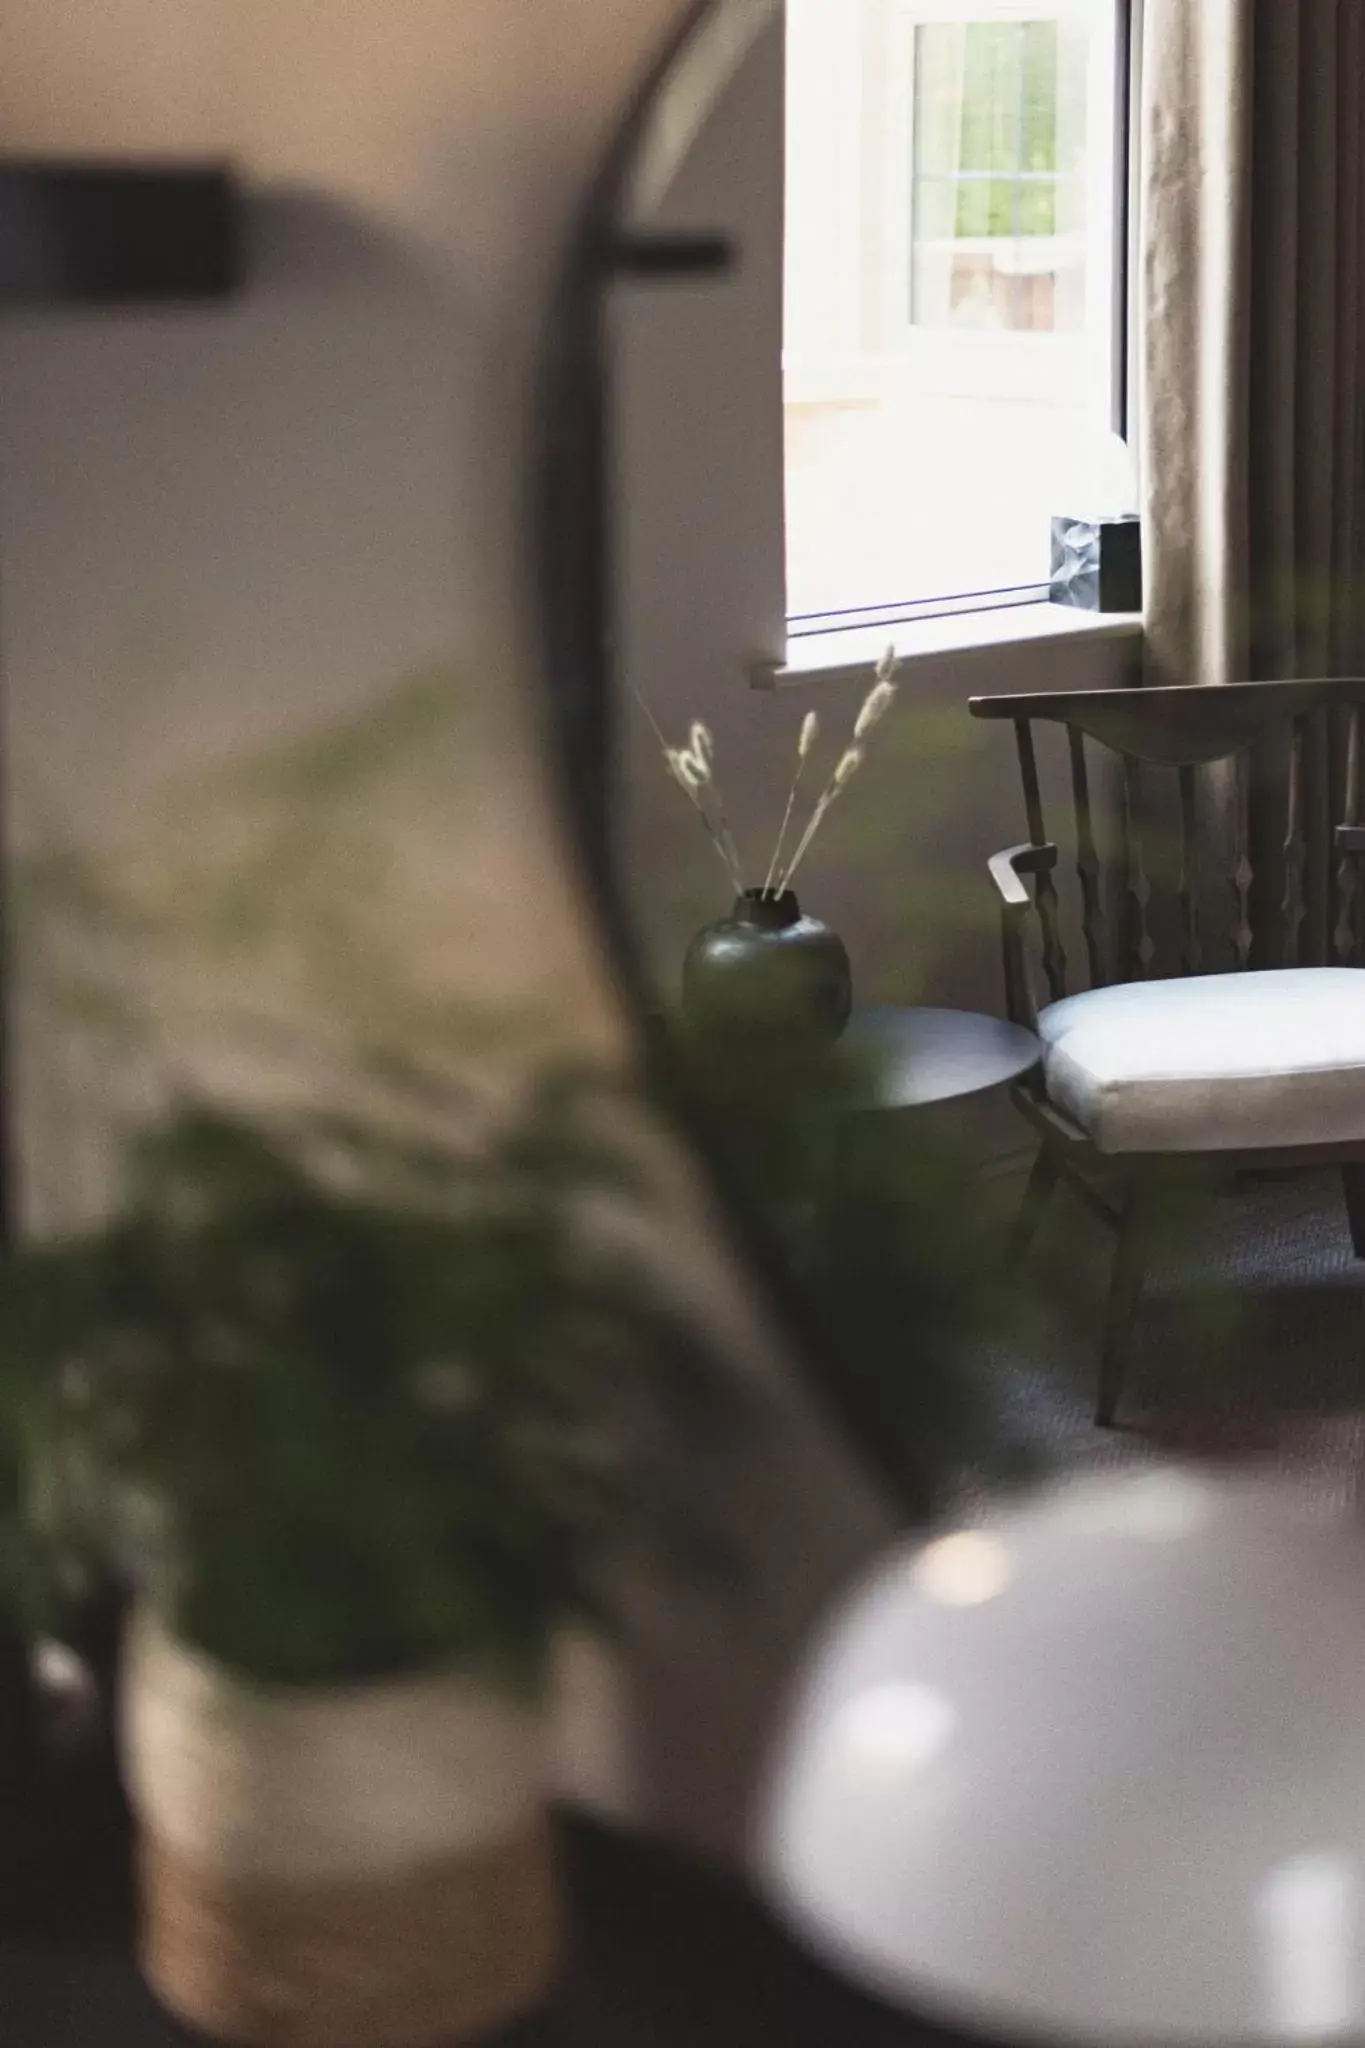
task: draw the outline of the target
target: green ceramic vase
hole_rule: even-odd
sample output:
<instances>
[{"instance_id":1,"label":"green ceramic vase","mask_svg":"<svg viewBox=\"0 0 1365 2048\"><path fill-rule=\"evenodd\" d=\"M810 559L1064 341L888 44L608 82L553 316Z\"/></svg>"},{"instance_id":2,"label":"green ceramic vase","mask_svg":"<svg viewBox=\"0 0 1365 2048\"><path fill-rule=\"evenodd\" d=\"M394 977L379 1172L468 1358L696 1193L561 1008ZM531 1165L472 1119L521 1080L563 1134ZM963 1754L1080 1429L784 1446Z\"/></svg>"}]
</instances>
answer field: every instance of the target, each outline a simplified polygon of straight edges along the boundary
<instances>
[{"instance_id":1,"label":"green ceramic vase","mask_svg":"<svg viewBox=\"0 0 1365 2048\"><path fill-rule=\"evenodd\" d=\"M847 1025L852 1005L851 969L847 951L838 936L817 919L803 915L794 892L771 897L754 888L738 898L729 916L702 929L690 944L683 965L683 1010L689 1023L717 1036L751 1039L779 1037L813 1043L834 1043Z\"/></svg>"}]
</instances>

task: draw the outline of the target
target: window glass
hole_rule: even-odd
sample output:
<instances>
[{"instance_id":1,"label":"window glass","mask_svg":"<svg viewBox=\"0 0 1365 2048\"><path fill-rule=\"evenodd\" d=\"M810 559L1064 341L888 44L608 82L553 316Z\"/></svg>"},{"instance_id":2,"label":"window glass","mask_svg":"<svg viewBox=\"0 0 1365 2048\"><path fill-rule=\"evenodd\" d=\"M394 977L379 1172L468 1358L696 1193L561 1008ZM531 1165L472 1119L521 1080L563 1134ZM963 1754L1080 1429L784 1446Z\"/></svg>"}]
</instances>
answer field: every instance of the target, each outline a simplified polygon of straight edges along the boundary
<instances>
[{"instance_id":1,"label":"window glass","mask_svg":"<svg viewBox=\"0 0 1365 2048\"><path fill-rule=\"evenodd\" d=\"M913 58L911 319L915 324L1042 332L1082 329L1085 322L1087 65L1085 28L1053 19L999 22L922 23L915 30Z\"/></svg>"},{"instance_id":2,"label":"window glass","mask_svg":"<svg viewBox=\"0 0 1365 2048\"><path fill-rule=\"evenodd\" d=\"M1038 593L1049 577L1051 516L1128 508L1132 472L1114 435L1120 247L1118 0L788 0L787 208L785 382L788 611L801 618L862 608L911 606L974 592L995 603Z\"/></svg>"}]
</instances>

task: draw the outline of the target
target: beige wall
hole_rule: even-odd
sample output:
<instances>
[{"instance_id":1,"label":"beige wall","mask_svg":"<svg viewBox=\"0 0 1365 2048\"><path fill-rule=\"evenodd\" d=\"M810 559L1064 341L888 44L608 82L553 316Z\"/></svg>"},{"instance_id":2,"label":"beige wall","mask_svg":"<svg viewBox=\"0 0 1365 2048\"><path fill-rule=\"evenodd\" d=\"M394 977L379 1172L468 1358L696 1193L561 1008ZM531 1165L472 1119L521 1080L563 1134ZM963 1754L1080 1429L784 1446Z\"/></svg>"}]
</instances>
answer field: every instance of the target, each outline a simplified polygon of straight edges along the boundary
<instances>
[{"instance_id":1,"label":"beige wall","mask_svg":"<svg viewBox=\"0 0 1365 2048\"><path fill-rule=\"evenodd\" d=\"M262 274L237 312L6 321L5 489L7 629L17 681L35 660L58 668L69 690L138 679L151 660L193 677L182 725L199 722L212 699L248 693L233 715L269 718L293 694L344 703L391 667L439 649L492 667L490 688L521 653L526 623L518 522L528 417L527 391L547 274L595 146L670 7L661 0L347 0L79 0L59 8L17 0L0 19L0 118L8 150L229 151L252 183Z\"/></svg>"},{"instance_id":2,"label":"beige wall","mask_svg":"<svg viewBox=\"0 0 1365 2048\"><path fill-rule=\"evenodd\" d=\"M613 1021L546 817L531 734L535 711L529 567L521 517L532 370L550 274L575 198L625 87L671 11L671 0L51 0L9 0L0 16L0 131L9 150L230 150L250 181L258 276L239 306L190 312L6 317L0 328L0 571L3 575L8 787L25 841L52 824L106 844L157 816L179 851L195 852L206 828L187 774L382 703L417 669L449 676L458 741L424 767L421 811L361 776L354 821L419 872L379 934L419 996L512 993L568 1044L611 1041ZM878 1519L797 1400L785 1398L735 1488L755 1575L743 1601L722 1611L698 1600L659 1602L606 1745L599 1715L576 1750L575 1779L702 1843L734 1850L786 1663L830 1588L874 1539ZM20 1091L30 1177L61 1188L77 1108L37 1085L50 1031L39 1013L21 1044ZM690 1284L736 1318L738 1348L770 1365L716 1263L697 1250ZM85 1075L80 1115L120 1078L99 1066Z\"/></svg>"}]
</instances>

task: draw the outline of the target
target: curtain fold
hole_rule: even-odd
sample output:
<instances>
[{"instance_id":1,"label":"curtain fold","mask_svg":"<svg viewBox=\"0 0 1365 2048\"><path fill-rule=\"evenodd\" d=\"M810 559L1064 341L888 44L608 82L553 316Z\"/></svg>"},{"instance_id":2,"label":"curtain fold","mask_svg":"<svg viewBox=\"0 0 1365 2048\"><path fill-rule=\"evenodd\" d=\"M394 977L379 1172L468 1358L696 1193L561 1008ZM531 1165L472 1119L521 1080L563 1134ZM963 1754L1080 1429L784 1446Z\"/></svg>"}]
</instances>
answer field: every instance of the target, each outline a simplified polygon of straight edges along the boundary
<instances>
[{"instance_id":1,"label":"curtain fold","mask_svg":"<svg viewBox=\"0 0 1365 2048\"><path fill-rule=\"evenodd\" d=\"M1224 681L1245 669L1245 623L1239 597L1247 587L1250 559L1247 420L1250 367L1246 322L1251 294L1251 0L1149 0L1144 17L1141 123L1141 227L1139 401L1148 650L1154 679Z\"/></svg>"},{"instance_id":2,"label":"curtain fold","mask_svg":"<svg viewBox=\"0 0 1365 2048\"><path fill-rule=\"evenodd\" d=\"M1147 595L1147 678L1153 682L1223 683L1243 679L1365 672L1365 4L1365 0L1145 0L1142 106L1139 416ZM1338 772L1336 736L1324 728L1311 744L1308 958L1326 958L1331 912L1330 794ZM1259 893L1264 913L1275 893L1275 777L1261 763L1253 775ZM1215 814L1229 802L1230 778L1209 781Z\"/></svg>"},{"instance_id":3,"label":"curtain fold","mask_svg":"<svg viewBox=\"0 0 1365 2048\"><path fill-rule=\"evenodd\" d=\"M1317 673L1365 666L1365 408L1361 398L1365 252L1365 0L1147 0L1141 121L1143 145L1140 412L1148 568L1148 636L1154 677L1215 683L1250 675Z\"/></svg>"}]
</instances>

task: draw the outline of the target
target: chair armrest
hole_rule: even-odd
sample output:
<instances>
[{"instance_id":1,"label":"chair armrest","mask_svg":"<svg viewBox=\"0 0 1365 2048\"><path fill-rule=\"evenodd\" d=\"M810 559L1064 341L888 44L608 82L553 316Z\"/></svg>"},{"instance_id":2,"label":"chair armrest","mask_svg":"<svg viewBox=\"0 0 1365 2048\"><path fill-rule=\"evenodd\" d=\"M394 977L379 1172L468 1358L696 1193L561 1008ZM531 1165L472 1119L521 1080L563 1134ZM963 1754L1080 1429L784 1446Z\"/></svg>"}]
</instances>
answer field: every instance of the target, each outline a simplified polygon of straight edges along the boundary
<instances>
[{"instance_id":1,"label":"chair armrest","mask_svg":"<svg viewBox=\"0 0 1365 2048\"><path fill-rule=\"evenodd\" d=\"M1023 929L1028 913L1034 906L1023 876L1051 872L1059 858L1056 844L1029 844L1004 850L989 859L989 872L1000 899L1002 916L1002 947L1007 1013L1011 1021L1036 1032L1038 1024L1038 1010Z\"/></svg>"}]
</instances>

